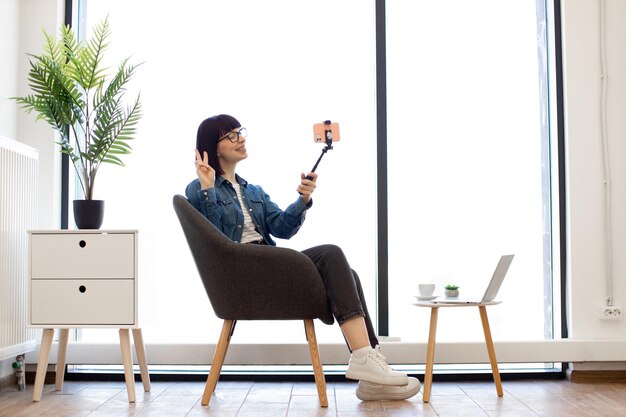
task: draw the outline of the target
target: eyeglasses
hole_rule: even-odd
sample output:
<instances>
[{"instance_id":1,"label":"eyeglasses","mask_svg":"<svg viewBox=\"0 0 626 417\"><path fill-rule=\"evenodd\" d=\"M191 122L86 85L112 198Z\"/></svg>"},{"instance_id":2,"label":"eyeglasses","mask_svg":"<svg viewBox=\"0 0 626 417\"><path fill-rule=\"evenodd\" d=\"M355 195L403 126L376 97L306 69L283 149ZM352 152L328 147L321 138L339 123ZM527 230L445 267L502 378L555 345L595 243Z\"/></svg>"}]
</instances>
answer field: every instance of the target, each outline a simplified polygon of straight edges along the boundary
<instances>
[{"instance_id":1,"label":"eyeglasses","mask_svg":"<svg viewBox=\"0 0 626 417\"><path fill-rule=\"evenodd\" d=\"M223 141L221 140L227 139L231 142L236 144L239 140L240 136L244 138L248 137L247 136L247 131L245 127L241 127L240 129L234 132L230 132L218 139L218 142Z\"/></svg>"}]
</instances>

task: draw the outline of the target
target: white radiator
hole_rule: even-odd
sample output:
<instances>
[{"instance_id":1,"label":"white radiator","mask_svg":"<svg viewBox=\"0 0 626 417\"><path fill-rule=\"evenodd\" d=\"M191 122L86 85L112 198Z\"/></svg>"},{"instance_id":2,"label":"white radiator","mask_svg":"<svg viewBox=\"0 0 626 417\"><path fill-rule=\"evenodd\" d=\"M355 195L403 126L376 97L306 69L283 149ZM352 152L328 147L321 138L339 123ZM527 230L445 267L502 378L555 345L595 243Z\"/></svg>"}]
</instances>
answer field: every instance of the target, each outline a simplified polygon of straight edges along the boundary
<instances>
[{"instance_id":1,"label":"white radiator","mask_svg":"<svg viewBox=\"0 0 626 417\"><path fill-rule=\"evenodd\" d=\"M37 150L16 141L0 136L0 361L36 349L36 330L27 328L28 288L28 239L27 230L37 228L38 154Z\"/></svg>"}]
</instances>

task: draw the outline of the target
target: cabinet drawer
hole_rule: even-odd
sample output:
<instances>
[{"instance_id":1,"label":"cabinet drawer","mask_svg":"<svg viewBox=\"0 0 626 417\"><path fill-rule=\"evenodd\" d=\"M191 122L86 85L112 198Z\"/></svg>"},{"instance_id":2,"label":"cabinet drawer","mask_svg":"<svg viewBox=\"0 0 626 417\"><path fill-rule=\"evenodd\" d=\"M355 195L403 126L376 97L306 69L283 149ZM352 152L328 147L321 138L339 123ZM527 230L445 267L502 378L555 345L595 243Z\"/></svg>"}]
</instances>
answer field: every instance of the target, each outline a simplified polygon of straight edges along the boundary
<instances>
[{"instance_id":1,"label":"cabinet drawer","mask_svg":"<svg viewBox=\"0 0 626 417\"><path fill-rule=\"evenodd\" d=\"M31 278L36 279L77 278L83 279L98 278L133 279L135 271L135 249L134 234L114 234L110 233L76 234L32 234L30 243L31 247Z\"/></svg>"},{"instance_id":2,"label":"cabinet drawer","mask_svg":"<svg viewBox=\"0 0 626 417\"><path fill-rule=\"evenodd\" d=\"M49 279L31 281L31 316L30 325L134 325L134 302L135 298L134 285L134 280L56 280Z\"/></svg>"}]
</instances>

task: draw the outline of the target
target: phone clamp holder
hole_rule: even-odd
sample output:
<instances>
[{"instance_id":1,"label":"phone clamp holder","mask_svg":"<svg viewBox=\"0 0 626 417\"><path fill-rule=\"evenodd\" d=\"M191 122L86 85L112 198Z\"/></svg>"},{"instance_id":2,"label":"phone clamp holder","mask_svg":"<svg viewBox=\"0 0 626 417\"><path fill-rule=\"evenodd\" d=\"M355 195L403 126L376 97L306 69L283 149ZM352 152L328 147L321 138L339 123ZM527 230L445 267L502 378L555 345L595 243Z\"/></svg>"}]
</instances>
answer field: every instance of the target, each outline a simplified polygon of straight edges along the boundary
<instances>
[{"instance_id":1,"label":"phone clamp holder","mask_svg":"<svg viewBox=\"0 0 626 417\"><path fill-rule=\"evenodd\" d=\"M325 131L325 146L322 150L322 152L312 169L311 172L315 172L315 171L319 164L322 158L327 151L333 149L332 143L333 143L332 131L330 128L331 121L329 120L324 121L324 125L326 125L329 127ZM309 176L306 176L307 179L313 179Z\"/></svg>"}]
</instances>

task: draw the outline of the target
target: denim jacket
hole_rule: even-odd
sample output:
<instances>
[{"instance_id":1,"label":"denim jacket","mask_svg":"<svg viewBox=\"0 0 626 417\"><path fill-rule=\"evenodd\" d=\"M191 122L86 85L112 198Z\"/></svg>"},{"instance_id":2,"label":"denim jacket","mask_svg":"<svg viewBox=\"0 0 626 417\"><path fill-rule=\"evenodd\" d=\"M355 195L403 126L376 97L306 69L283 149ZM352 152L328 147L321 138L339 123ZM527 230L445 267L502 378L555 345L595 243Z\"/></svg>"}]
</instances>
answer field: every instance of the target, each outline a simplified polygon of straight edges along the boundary
<instances>
[{"instance_id":1,"label":"denim jacket","mask_svg":"<svg viewBox=\"0 0 626 417\"><path fill-rule=\"evenodd\" d=\"M275 242L269 235L287 240L297 233L305 219L306 212L312 205L312 199L306 206L300 197L283 211L273 202L260 186L250 184L236 174L236 180L240 184L245 207L249 212L258 232L262 235L267 244L275 246ZM232 184L221 176L216 176L214 187L202 190L199 179L194 180L186 187L186 197L196 209L200 212L230 239L237 242L241 241L244 220L242 209Z\"/></svg>"}]
</instances>

